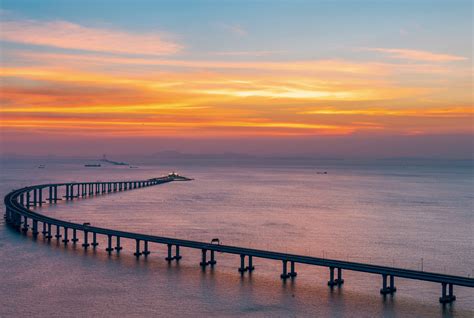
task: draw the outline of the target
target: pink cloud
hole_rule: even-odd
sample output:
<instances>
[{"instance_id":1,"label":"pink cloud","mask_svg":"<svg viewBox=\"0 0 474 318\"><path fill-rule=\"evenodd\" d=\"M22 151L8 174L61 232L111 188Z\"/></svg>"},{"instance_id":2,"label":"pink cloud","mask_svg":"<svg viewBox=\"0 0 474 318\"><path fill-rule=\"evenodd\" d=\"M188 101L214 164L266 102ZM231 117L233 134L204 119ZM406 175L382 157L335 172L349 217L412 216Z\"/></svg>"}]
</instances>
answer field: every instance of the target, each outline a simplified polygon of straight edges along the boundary
<instances>
[{"instance_id":1,"label":"pink cloud","mask_svg":"<svg viewBox=\"0 0 474 318\"><path fill-rule=\"evenodd\" d=\"M466 60L468 58L464 57L455 55L435 53L427 51L406 49L399 49L377 48L365 48L364 50L383 53L387 55L391 58L410 60L416 60L434 62L446 62Z\"/></svg>"},{"instance_id":2,"label":"pink cloud","mask_svg":"<svg viewBox=\"0 0 474 318\"><path fill-rule=\"evenodd\" d=\"M23 20L21 21L6 21L2 22L1 40L5 41L35 45L42 45L60 48L115 53L143 54L158 55L166 55L175 53L181 49L180 45L170 41L163 40L161 36L155 33L149 33L141 34L115 30L87 27L65 21L55 21L45 22L30 20Z\"/></svg>"}]
</instances>

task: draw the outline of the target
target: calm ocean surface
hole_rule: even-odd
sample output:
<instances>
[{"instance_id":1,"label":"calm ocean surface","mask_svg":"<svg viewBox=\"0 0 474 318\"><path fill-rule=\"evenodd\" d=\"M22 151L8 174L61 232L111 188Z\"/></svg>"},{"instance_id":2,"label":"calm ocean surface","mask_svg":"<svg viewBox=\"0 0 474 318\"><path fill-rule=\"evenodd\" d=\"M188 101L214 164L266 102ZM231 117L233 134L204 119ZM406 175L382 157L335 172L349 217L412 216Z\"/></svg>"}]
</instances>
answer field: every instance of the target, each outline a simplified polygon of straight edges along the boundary
<instances>
[{"instance_id":1,"label":"calm ocean surface","mask_svg":"<svg viewBox=\"0 0 474 318\"><path fill-rule=\"evenodd\" d=\"M243 166L142 166L138 169L114 166L87 169L78 163L47 163L45 169L36 169L37 163L3 163L1 171L1 198L12 189L33 184L55 182L140 179L161 176L173 170L196 180L189 182L178 182L90 199L79 200L41 209L41 213L67 220L123 230L204 241L217 237L225 244L408 268L474 277L474 208L474 175L471 163L433 164L404 164L380 161L374 164L350 164L329 161L313 165ZM438 302L442 286L432 283L396 279L397 293L392 297L383 298L379 293L381 276L345 271L343 288L331 290L327 287L328 269L297 264L298 278L285 283L280 280L281 262L254 259L256 269L251 277L238 275L239 257L234 255L217 254L217 267L202 272L199 265L201 251L182 249L182 262L169 266L165 261L166 247L152 244L149 259L134 260L132 242L125 242L122 254L107 256L103 239L96 252L70 245L66 248L52 240L49 244L40 237L36 242L6 227L2 219L0 230L0 317L23 316L135 316L194 317L217 316L284 317L441 317L445 316L472 317L474 313L474 290L455 286L456 302L443 308ZM329 174L315 174L326 170Z\"/></svg>"}]
</instances>

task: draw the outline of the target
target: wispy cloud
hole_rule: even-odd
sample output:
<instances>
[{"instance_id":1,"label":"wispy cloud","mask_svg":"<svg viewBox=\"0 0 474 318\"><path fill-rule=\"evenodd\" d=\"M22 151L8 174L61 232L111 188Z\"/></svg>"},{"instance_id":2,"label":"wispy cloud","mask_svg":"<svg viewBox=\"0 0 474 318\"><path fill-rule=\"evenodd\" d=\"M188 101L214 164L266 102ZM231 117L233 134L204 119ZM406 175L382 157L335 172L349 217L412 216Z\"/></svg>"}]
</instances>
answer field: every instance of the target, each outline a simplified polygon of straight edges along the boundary
<instances>
[{"instance_id":1,"label":"wispy cloud","mask_svg":"<svg viewBox=\"0 0 474 318\"><path fill-rule=\"evenodd\" d=\"M247 30L239 24L227 24L224 23L220 24L223 29L235 35L240 37L245 36L248 34Z\"/></svg>"},{"instance_id":2,"label":"wispy cloud","mask_svg":"<svg viewBox=\"0 0 474 318\"><path fill-rule=\"evenodd\" d=\"M175 53L182 48L179 44L163 39L162 36L156 33L134 33L117 30L100 28L93 28L65 21L47 21L47 22L31 20L17 20L15 21L3 21L2 24L1 40L18 43L47 46L59 48L116 53L140 54L153 55L166 55Z\"/></svg>"},{"instance_id":3,"label":"wispy cloud","mask_svg":"<svg viewBox=\"0 0 474 318\"><path fill-rule=\"evenodd\" d=\"M220 56L234 56L255 57L263 57L284 53L284 51L220 51L216 52L214 52L210 53L213 55Z\"/></svg>"},{"instance_id":4,"label":"wispy cloud","mask_svg":"<svg viewBox=\"0 0 474 318\"><path fill-rule=\"evenodd\" d=\"M429 51L418 50L406 49L400 49L378 48L363 48L363 50L382 53L387 55L388 57L397 59L412 60L432 62L448 62L465 60L468 58L461 56L429 52Z\"/></svg>"}]
</instances>

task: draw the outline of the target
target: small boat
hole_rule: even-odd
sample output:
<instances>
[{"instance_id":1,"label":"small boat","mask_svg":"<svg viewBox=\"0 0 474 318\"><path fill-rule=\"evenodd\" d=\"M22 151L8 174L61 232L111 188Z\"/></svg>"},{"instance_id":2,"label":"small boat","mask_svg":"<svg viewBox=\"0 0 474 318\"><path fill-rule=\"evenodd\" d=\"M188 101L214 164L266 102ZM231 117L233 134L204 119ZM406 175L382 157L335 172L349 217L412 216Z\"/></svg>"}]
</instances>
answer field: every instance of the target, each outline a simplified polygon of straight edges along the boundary
<instances>
[{"instance_id":1,"label":"small boat","mask_svg":"<svg viewBox=\"0 0 474 318\"><path fill-rule=\"evenodd\" d=\"M83 166L88 167L101 167L101 164L86 164Z\"/></svg>"},{"instance_id":2,"label":"small boat","mask_svg":"<svg viewBox=\"0 0 474 318\"><path fill-rule=\"evenodd\" d=\"M38 169L43 169L46 167L44 166L46 165L42 164L38 166Z\"/></svg>"},{"instance_id":3,"label":"small boat","mask_svg":"<svg viewBox=\"0 0 474 318\"><path fill-rule=\"evenodd\" d=\"M129 168L133 169L137 169L140 167L136 166L129 166Z\"/></svg>"}]
</instances>

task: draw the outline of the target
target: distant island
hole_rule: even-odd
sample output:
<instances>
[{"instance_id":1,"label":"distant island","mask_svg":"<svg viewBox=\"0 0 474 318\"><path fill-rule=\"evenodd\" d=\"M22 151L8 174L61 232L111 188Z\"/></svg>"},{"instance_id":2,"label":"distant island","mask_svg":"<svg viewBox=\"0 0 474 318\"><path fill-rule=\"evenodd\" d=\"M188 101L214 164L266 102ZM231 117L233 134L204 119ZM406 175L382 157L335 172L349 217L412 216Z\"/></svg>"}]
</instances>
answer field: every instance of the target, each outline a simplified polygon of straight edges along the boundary
<instances>
[{"instance_id":1,"label":"distant island","mask_svg":"<svg viewBox=\"0 0 474 318\"><path fill-rule=\"evenodd\" d=\"M131 164L124 162L113 161L108 159L107 160L105 153L102 158L102 159L99 160L102 162L103 162L115 165L125 166L129 166Z\"/></svg>"}]
</instances>

